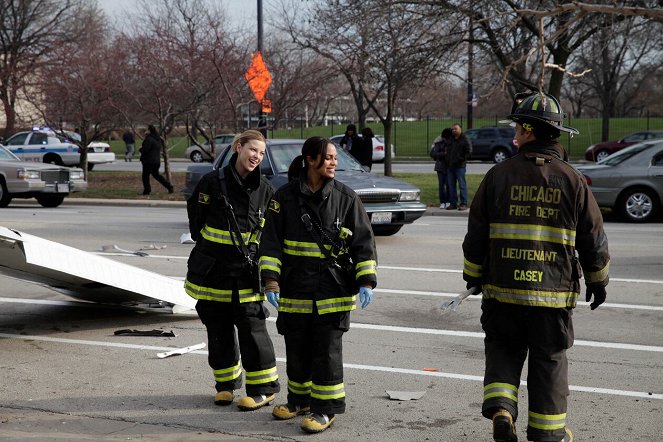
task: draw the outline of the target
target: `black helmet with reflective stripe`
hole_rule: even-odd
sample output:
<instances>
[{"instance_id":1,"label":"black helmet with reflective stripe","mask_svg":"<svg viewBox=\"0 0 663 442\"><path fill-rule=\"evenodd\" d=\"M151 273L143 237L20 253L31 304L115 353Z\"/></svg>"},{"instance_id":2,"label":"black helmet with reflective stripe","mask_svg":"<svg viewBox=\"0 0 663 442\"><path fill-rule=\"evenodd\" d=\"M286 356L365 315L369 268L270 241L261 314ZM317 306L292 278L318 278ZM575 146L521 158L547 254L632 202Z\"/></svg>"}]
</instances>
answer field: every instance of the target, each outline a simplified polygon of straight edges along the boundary
<instances>
[{"instance_id":1,"label":"black helmet with reflective stripe","mask_svg":"<svg viewBox=\"0 0 663 442\"><path fill-rule=\"evenodd\" d=\"M518 93L515 97L511 112L507 117L510 120L517 123L529 123L536 126L542 123L547 127L572 134L579 134L578 130L574 128L563 126L564 115L558 100L551 95L538 93Z\"/></svg>"}]
</instances>

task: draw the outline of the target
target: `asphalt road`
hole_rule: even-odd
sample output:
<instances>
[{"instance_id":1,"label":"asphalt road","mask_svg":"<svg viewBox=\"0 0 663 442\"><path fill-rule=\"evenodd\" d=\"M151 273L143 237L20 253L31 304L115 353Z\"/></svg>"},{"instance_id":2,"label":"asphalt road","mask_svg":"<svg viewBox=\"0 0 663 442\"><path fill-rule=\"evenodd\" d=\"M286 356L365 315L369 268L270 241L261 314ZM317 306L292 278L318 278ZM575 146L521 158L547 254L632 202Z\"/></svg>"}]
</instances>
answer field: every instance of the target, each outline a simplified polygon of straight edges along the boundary
<instances>
[{"instance_id":1,"label":"asphalt road","mask_svg":"<svg viewBox=\"0 0 663 442\"><path fill-rule=\"evenodd\" d=\"M271 407L252 412L241 412L235 407L218 407L213 404L213 381L204 350L159 360L156 352L207 342L205 330L196 316L126 310L81 303L46 288L0 276L0 369L2 384L0 399L0 440L308 440L298 429L298 420L278 422L271 419ZM343 342L348 409L322 437L329 441L491 441L490 423L479 415L482 393L483 353L479 298L468 299L456 313L440 314L436 307L463 289L461 242L466 229L466 217L455 212L453 216L426 216L392 237L378 237L379 283L372 305L353 313L353 323ZM606 226L613 257L607 303L594 312L582 301L575 312L576 345L569 351L571 391L568 422L578 441L658 441L663 430L663 258L661 243L663 223L636 225L609 222ZM77 205L68 200L58 209L44 209L26 200L0 211L0 224L94 253L107 244L130 250L148 249L149 256L110 255L106 257L182 280L192 245L180 244L178 237L188 229L183 204L166 204L149 207ZM173 330L175 338L114 336L115 329ZM267 324L277 352L279 374L285 385L284 344L271 319ZM417 401L389 401L385 390L425 392ZM527 390L522 385L519 396L521 413L526 416ZM517 422L519 434L524 439L526 418ZM279 394L276 403L284 401L285 393Z\"/></svg>"}]
</instances>

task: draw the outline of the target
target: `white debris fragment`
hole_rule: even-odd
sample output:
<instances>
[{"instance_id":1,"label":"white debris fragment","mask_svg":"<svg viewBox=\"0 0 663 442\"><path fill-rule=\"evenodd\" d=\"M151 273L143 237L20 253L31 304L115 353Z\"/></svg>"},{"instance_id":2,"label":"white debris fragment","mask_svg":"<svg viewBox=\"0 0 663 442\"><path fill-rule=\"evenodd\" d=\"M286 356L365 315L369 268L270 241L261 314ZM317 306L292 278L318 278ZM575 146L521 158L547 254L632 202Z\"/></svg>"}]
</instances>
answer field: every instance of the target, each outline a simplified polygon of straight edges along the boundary
<instances>
[{"instance_id":1,"label":"white debris fragment","mask_svg":"<svg viewBox=\"0 0 663 442\"><path fill-rule=\"evenodd\" d=\"M170 356L186 354L187 353L204 348L207 345L204 343L197 344L187 347L166 352L157 353L157 358L165 358Z\"/></svg>"}]
</instances>

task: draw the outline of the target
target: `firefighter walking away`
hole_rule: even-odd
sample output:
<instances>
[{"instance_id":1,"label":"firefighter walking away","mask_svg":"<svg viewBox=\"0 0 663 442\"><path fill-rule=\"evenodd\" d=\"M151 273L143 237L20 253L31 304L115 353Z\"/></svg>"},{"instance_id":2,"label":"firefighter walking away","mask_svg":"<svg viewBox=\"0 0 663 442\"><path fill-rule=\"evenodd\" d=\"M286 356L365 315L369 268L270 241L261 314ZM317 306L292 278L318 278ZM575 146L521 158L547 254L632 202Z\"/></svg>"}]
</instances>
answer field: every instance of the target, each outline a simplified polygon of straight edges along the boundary
<instances>
[{"instance_id":1,"label":"firefighter walking away","mask_svg":"<svg viewBox=\"0 0 663 442\"><path fill-rule=\"evenodd\" d=\"M518 397L521 372L526 359L528 363L527 385L529 402L527 412L527 441L573 441L573 435L567 424L568 371L567 352L574 342L572 315L581 289L580 280L584 272L586 300L594 310L605 301L610 257L601 214L596 202L583 177L567 163L568 157L558 141L561 132L577 134L577 130L563 125L563 114L557 99L547 93L517 94L509 119L515 127L515 138L519 151L517 155L493 167L486 175L472 201L467 233L463 242L464 262L463 276L468 288L476 287L483 292L481 322L485 335L485 367L482 415L492 420L494 441L517 441Z\"/></svg>"}]
</instances>

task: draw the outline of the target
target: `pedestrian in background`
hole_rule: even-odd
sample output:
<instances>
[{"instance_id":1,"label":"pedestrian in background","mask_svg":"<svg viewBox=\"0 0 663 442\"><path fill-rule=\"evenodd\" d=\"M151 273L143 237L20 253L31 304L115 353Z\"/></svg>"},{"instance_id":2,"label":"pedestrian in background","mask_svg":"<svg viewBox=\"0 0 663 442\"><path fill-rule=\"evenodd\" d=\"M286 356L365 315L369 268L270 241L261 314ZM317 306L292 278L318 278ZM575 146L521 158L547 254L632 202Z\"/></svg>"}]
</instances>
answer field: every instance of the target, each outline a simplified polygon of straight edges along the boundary
<instances>
[{"instance_id":1,"label":"pedestrian in background","mask_svg":"<svg viewBox=\"0 0 663 442\"><path fill-rule=\"evenodd\" d=\"M468 199L466 179L466 162L471 156L472 147L470 141L463 132L459 123L452 125L452 137L447 149L447 154L446 158L449 199L449 203L445 210L467 210L468 206ZM460 205L458 205L458 201L457 183L460 196Z\"/></svg>"},{"instance_id":2,"label":"pedestrian in background","mask_svg":"<svg viewBox=\"0 0 663 442\"><path fill-rule=\"evenodd\" d=\"M346 128L344 135L339 144L341 148L343 148L346 152L350 152L354 143L356 142L360 142L357 132L355 124L349 124Z\"/></svg>"},{"instance_id":3,"label":"pedestrian in background","mask_svg":"<svg viewBox=\"0 0 663 442\"><path fill-rule=\"evenodd\" d=\"M372 129L365 127L362 131L362 137L354 141L351 148L350 153L359 163L370 171L372 167L373 141L374 135Z\"/></svg>"},{"instance_id":4,"label":"pedestrian in background","mask_svg":"<svg viewBox=\"0 0 663 442\"><path fill-rule=\"evenodd\" d=\"M527 441L573 441L573 436L567 425L568 365L566 353L574 341L572 314L580 292L580 279L584 270L587 303L593 296L592 311L605 301L610 257L601 212L583 176L567 163L568 156L558 141L561 131L577 135L578 130L563 126L563 113L557 100L552 95L535 93L516 97L509 119L515 123L518 155L497 165L487 172L473 199L468 221L468 230L463 243L464 263L463 277L469 287L483 293L481 322L485 335L485 366L482 415L492 420L494 441L517 441L516 427L520 379L525 359L529 359L527 372L528 406Z\"/></svg>"},{"instance_id":5,"label":"pedestrian in background","mask_svg":"<svg viewBox=\"0 0 663 442\"><path fill-rule=\"evenodd\" d=\"M209 354L208 361L214 373L216 393L215 405L230 405L234 399L234 391L242 387L242 366L245 371L246 394L237 404L241 410L254 410L270 403L280 388L277 374L274 349L265 322L270 313L263 305L265 297L261 290L257 264L257 249L264 223L266 210L273 194L273 188L267 179L261 175L259 165L267 148L264 136L256 130L247 130L235 138L232 144L233 153L227 166L210 172L201 179L187 203L191 236L196 242L189 259L184 291L197 300L196 309L201 320L207 329Z\"/></svg>"},{"instance_id":6,"label":"pedestrian in background","mask_svg":"<svg viewBox=\"0 0 663 442\"><path fill-rule=\"evenodd\" d=\"M434 170L436 171L438 179L438 192L440 204L439 209L446 209L449 204L449 197L447 177L447 162L446 164L447 148L451 142L452 134L452 128L446 128L441 132L441 136L434 142L429 155L435 160Z\"/></svg>"},{"instance_id":7,"label":"pedestrian in background","mask_svg":"<svg viewBox=\"0 0 663 442\"><path fill-rule=\"evenodd\" d=\"M301 423L302 431L316 433L326 430L334 421L336 415L345 412L345 390L343 378L342 336L350 328L350 312L356 309L357 291L363 309L372 301L372 290L377 284L377 256L371 224L359 197L352 189L334 179L337 156L335 144L325 138L311 137L305 141L300 155L293 160L288 171L289 182L277 190L269 207L267 221L260 250L260 267L267 298L278 309L277 330L285 338L288 382L287 404L275 406L272 413L275 418L285 420L311 412Z\"/></svg>"},{"instance_id":8,"label":"pedestrian in background","mask_svg":"<svg viewBox=\"0 0 663 442\"><path fill-rule=\"evenodd\" d=\"M122 139L125 144L125 162L131 162L133 158L135 146L135 138L133 132L127 129L123 135Z\"/></svg>"},{"instance_id":9,"label":"pedestrian in background","mask_svg":"<svg viewBox=\"0 0 663 442\"><path fill-rule=\"evenodd\" d=\"M161 184L172 194L174 192L174 188L170 182L159 173L162 152L164 144L156 129L153 125L149 125L147 133L140 150L140 160L142 164L142 178L143 190L142 195L150 195L151 191L150 176L154 177Z\"/></svg>"}]
</instances>

